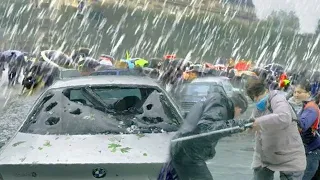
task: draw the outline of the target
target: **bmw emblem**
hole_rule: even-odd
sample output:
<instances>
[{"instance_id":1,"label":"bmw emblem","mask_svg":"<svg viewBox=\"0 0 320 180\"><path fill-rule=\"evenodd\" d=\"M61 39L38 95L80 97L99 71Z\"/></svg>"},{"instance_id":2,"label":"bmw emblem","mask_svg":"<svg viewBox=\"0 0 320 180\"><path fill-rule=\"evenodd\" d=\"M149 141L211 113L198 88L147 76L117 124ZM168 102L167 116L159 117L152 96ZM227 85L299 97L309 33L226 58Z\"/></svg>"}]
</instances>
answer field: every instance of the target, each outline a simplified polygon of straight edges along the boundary
<instances>
[{"instance_id":1,"label":"bmw emblem","mask_svg":"<svg viewBox=\"0 0 320 180\"><path fill-rule=\"evenodd\" d=\"M101 168L97 168L92 170L92 174L94 178L104 178L105 177L107 173L105 169Z\"/></svg>"}]
</instances>

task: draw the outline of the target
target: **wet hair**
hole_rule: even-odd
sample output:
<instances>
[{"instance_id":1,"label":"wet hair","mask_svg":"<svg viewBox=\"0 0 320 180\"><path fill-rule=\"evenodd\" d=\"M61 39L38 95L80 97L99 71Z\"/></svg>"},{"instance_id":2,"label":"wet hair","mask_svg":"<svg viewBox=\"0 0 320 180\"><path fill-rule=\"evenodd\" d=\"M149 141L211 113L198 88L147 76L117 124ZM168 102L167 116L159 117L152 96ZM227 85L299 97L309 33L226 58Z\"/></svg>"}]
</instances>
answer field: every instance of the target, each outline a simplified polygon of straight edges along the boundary
<instances>
[{"instance_id":1,"label":"wet hair","mask_svg":"<svg viewBox=\"0 0 320 180\"><path fill-rule=\"evenodd\" d=\"M252 78L249 78L245 87L247 95L253 100L255 96L256 97L257 97L261 95L266 92L267 89L265 84L264 81L259 78L255 77L250 77Z\"/></svg>"},{"instance_id":2,"label":"wet hair","mask_svg":"<svg viewBox=\"0 0 320 180\"><path fill-rule=\"evenodd\" d=\"M233 92L232 96L230 98L233 103L234 107L238 107L242 109L241 113L243 113L247 110L248 106L248 102L246 97L243 93L237 92Z\"/></svg>"},{"instance_id":3,"label":"wet hair","mask_svg":"<svg viewBox=\"0 0 320 180\"><path fill-rule=\"evenodd\" d=\"M309 81L305 80L300 82L299 82L296 87L298 87L306 91L307 92L311 92L311 85Z\"/></svg>"}]
</instances>

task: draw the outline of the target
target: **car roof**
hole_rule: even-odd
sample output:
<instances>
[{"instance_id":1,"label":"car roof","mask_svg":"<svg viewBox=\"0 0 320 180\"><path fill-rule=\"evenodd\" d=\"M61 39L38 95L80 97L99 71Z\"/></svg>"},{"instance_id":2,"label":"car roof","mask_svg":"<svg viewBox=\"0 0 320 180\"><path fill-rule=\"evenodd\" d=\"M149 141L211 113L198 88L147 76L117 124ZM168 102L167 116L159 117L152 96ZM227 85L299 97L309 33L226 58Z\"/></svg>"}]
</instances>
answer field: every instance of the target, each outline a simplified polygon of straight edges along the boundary
<instances>
[{"instance_id":1,"label":"car roof","mask_svg":"<svg viewBox=\"0 0 320 180\"><path fill-rule=\"evenodd\" d=\"M154 80L148 77L141 78L141 77L132 76L128 76L122 75L124 76L87 76L70 79L59 80L53 84L50 88L51 89L61 88L70 87L81 86L86 85L90 86L99 85L110 85L114 84L127 85L132 85L147 86L160 87Z\"/></svg>"},{"instance_id":2,"label":"car roof","mask_svg":"<svg viewBox=\"0 0 320 180\"><path fill-rule=\"evenodd\" d=\"M191 82L192 83L207 82L218 82L222 81L229 80L229 78L221 76L214 76L212 77L201 77L196 79Z\"/></svg>"},{"instance_id":3,"label":"car roof","mask_svg":"<svg viewBox=\"0 0 320 180\"><path fill-rule=\"evenodd\" d=\"M113 68L109 68L111 69L106 69L95 71L98 72L110 72L113 71L111 72L118 71L131 71L128 69L121 69Z\"/></svg>"},{"instance_id":4,"label":"car roof","mask_svg":"<svg viewBox=\"0 0 320 180\"><path fill-rule=\"evenodd\" d=\"M65 71L79 71L76 69L65 69L61 70L62 72Z\"/></svg>"}]
</instances>

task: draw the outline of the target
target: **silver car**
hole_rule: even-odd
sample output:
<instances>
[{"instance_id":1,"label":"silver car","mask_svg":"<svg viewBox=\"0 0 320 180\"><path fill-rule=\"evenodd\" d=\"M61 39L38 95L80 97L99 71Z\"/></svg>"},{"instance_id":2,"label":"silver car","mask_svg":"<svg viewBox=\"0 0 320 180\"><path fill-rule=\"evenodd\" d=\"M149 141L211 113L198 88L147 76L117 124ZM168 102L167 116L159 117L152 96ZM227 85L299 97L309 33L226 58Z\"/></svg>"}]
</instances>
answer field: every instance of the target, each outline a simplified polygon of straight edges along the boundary
<instances>
[{"instance_id":1,"label":"silver car","mask_svg":"<svg viewBox=\"0 0 320 180\"><path fill-rule=\"evenodd\" d=\"M232 85L229 78L225 77L217 76L213 76L215 77L204 77L198 78L192 81L191 84L196 83L200 83L204 85L211 85L213 84L222 86L224 90L227 94L229 96L231 96L234 91L236 90Z\"/></svg>"},{"instance_id":2,"label":"silver car","mask_svg":"<svg viewBox=\"0 0 320 180\"><path fill-rule=\"evenodd\" d=\"M176 98L177 102L180 106L180 108L184 115L185 116L189 111L196 103L205 99L212 93L217 92L224 93L228 96L231 96L234 91L236 91L236 90L232 85L230 82L229 78L225 77L202 77L196 79L189 83L182 84L179 88L174 91L173 96Z\"/></svg>"},{"instance_id":3,"label":"silver car","mask_svg":"<svg viewBox=\"0 0 320 180\"><path fill-rule=\"evenodd\" d=\"M173 101L164 90L151 79L131 76L98 76L94 77L84 77L58 81L50 87L39 97L19 130L3 148L0 152L0 180L31 180L35 179L48 180L66 179L71 180L102 178L116 180L145 180L156 179L163 163L167 160L170 140L179 127L182 121L182 117Z\"/></svg>"}]
</instances>

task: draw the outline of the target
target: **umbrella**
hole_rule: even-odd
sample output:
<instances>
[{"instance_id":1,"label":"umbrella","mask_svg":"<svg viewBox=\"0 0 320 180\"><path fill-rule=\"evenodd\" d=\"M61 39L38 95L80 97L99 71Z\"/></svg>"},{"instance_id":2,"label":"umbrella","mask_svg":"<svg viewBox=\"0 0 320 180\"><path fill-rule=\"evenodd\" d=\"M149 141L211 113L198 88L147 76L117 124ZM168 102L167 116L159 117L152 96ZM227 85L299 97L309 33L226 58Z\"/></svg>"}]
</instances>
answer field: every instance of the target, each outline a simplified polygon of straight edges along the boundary
<instances>
[{"instance_id":1,"label":"umbrella","mask_svg":"<svg viewBox=\"0 0 320 180\"><path fill-rule=\"evenodd\" d=\"M164 58L165 59L171 60L176 59L176 55L174 54L169 55L171 54L167 55L165 55Z\"/></svg>"},{"instance_id":2,"label":"umbrella","mask_svg":"<svg viewBox=\"0 0 320 180\"><path fill-rule=\"evenodd\" d=\"M210 69L214 69L215 68L213 64L209 63L205 63L205 67Z\"/></svg>"},{"instance_id":3,"label":"umbrella","mask_svg":"<svg viewBox=\"0 0 320 180\"><path fill-rule=\"evenodd\" d=\"M241 61L237 63L234 68L239 71L246 71L250 68L250 64L245 61Z\"/></svg>"},{"instance_id":4,"label":"umbrella","mask_svg":"<svg viewBox=\"0 0 320 180\"><path fill-rule=\"evenodd\" d=\"M124 62L127 63L129 69L133 69L135 66L134 61L133 61L129 59L130 60L121 59L120 62Z\"/></svg>"},{"instance_id":5,"label":"umbrella","mask_svg":"<svg viewBox=\"0 0 320 180\"><path fill-rule=\"evenodd\" d=\"M135 65L142 67L146 67L144 66L149 63L147 60L141 59L136 60L134 61Z\"/></svg>"},{"instance_id":6,"label":"umbrella","mask_svg":"<svg viewBox=\"0 0 320 180\"><path fill-rule=\"evenodd\" d=\"M270 71L279 72L283 72L284 71L284 67L280 64L274 64L276 63L272 64L269 64L265 66L265 69Z\"/></svg>"},{"instance_id":7,"label":"umbrella","mask_svg":"<svg viewBox=\"0 0 320 180\"><path fill-rule=\"evenodd\" d=\"M100 57L100 59L107 59L112 61L112 63L115 59L113 56L109 55L101 54Z\"/></svg>"}]
</instances>

